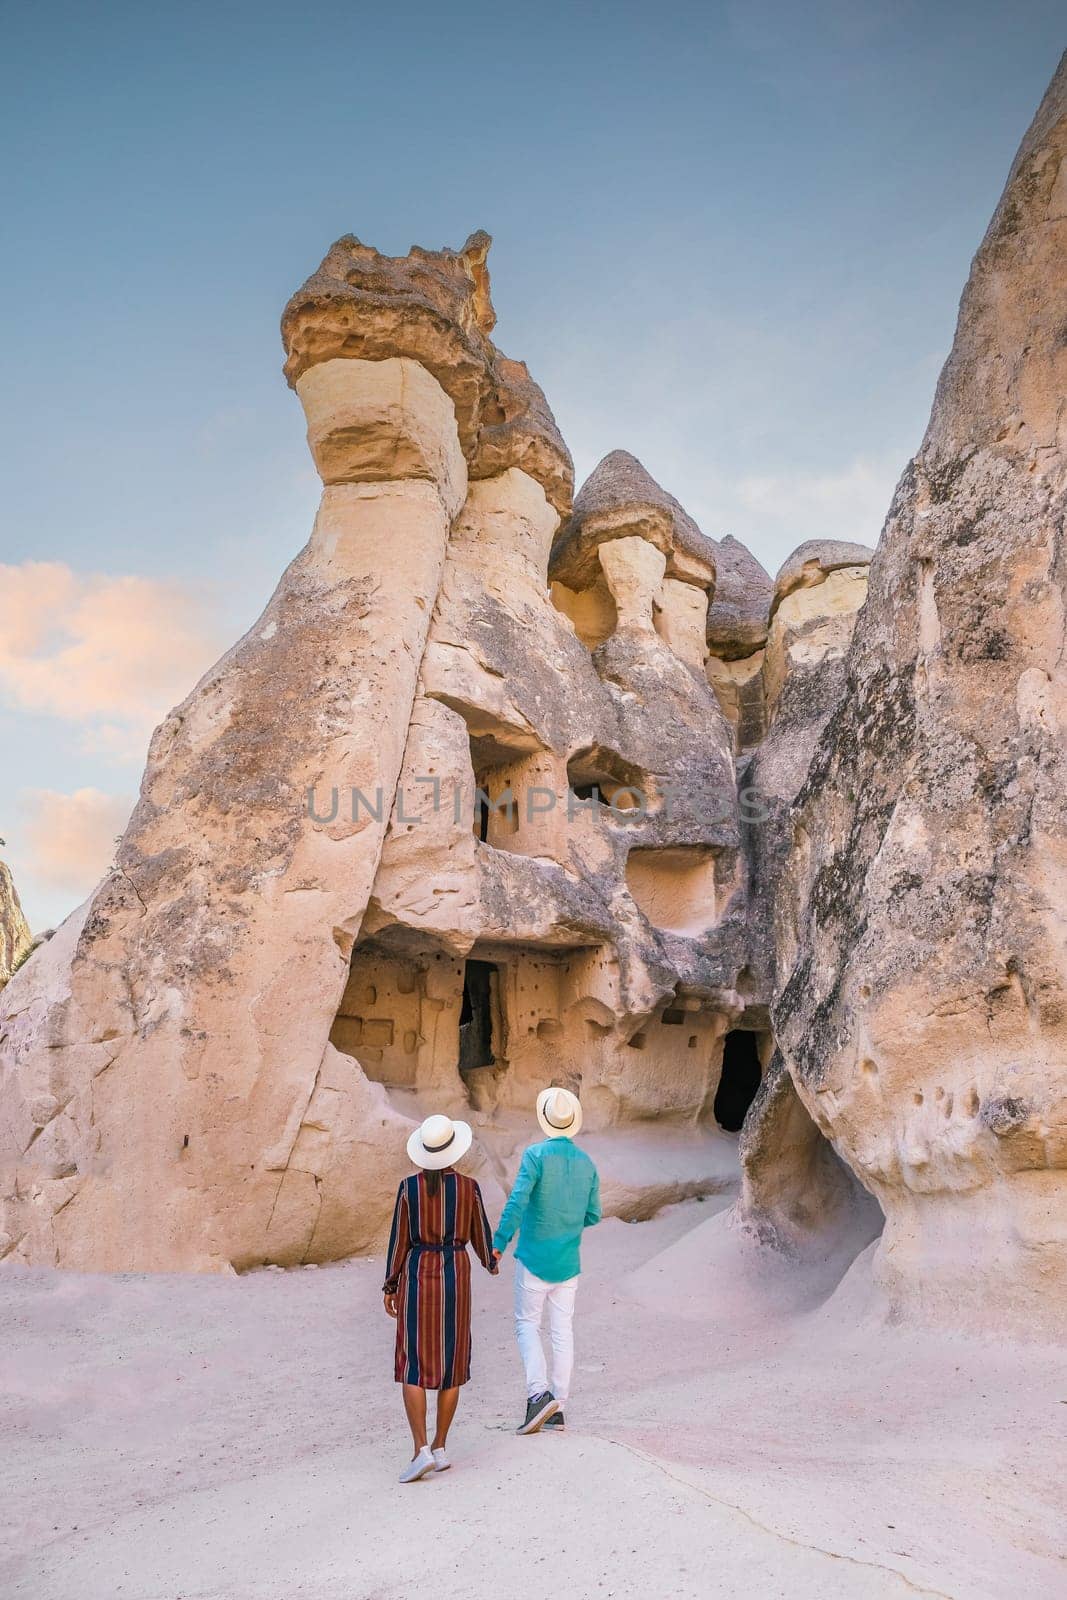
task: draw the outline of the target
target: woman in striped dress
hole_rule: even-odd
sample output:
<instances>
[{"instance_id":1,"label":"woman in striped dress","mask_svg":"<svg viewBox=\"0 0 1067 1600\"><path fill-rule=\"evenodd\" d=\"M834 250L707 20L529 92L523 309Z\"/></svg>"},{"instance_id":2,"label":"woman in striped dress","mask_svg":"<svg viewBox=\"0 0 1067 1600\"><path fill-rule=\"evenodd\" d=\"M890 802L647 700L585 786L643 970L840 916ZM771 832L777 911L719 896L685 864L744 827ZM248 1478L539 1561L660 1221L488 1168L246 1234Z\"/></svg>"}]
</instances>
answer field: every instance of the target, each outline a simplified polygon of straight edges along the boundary
<instances>
[{"instance_id":1,"label":"woman in striped dress","mask_svg":"<svg viewBox=\"0 0 1067 1600\"><path fill-rule=\"evenodd\" d=\"M405 1409L416 1453L401 1475L400 1482L413 1482L431 1472L448 1470L447 1435L458 1404L459 1390L470 1378L471 1324L470 1262L465 1245L472 1244L485 1269L495 1276L498 1271L490 1229L478 1183L453 1168L469 1148L473 1134L468 1124L433 1115L408 1139L408 1154L420 1171L399 1184L388 1250L387 1274L383 1287L385 1309L397 1322L394 1377L402 1385ZM427 1442L427 1389L438 1390L435 1432L432 1445Z\"/></svg>"}]
</instances>

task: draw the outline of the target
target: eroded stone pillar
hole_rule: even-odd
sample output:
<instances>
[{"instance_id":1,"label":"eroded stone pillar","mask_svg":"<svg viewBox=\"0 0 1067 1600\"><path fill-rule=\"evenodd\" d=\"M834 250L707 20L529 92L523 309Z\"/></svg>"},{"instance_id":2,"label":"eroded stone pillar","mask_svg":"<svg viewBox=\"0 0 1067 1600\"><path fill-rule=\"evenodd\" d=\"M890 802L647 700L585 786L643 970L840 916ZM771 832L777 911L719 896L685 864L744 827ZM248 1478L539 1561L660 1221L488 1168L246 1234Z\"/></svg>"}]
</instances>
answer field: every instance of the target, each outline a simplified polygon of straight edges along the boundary
<instances>
[{"instance_id":1,"label":"eroded stone pillar","mask_svg":"<svg viewBox=\"0 0 1067 1600\"><path fill-rule=\"evenodd\" d=\"M672 578L664 578L656 604L656 628L678 658L689 665L702 669L707 655L706 634L708 606L708 597L705 590L693 584Z\"/></svg>"},{"instance_id":2,"label":"eroded stone pillar","mask_svg":"<svg viewBox=\"0 0 1067 1600\"><path fill-rule=\"evenodd\" d=\"M295 380L324 489L310 542L288 569L262 618L155 733L138 807L118 853L118 867L92 898L83 926L53 943L32 976L39 999L5 1041L0 1090L18 1144L3 1151L4 1231L15 1259L91 1269L218 1269L326 1258L376 1243L382 1222L365 1203L376 1184L392 1185L404 1121L354 1060L326 1043L346 981L350 951L366 908L393 802L421 663L453 519L466 497L467 473L452 400L436 376L414 358L332 357L306 363ZM364 1137L368 1121L397 1129L376 1148Z\"/></svg>"},{"instance_id":3,"label":"eroded stone pillar","mask_svg":"<svg viewBox=\"0 0 1067 1600\"><path fill-rule=\"evenodd\" d=\"M602 543L597 553L616 607L617 627L646 632L654 631L653 606L662 586L666 562L665 554L646 540L635 535Z\"/></svg>"},{"instance_id":4,"label":"eroded stone pillar","mask_svg":"<svg viewBox=\"0 0 1067 1600\"><path fill-rule=\"evenodd\" d=\"M1067 1299L1067 951L1063 907L1067 893L1067 770L1064 593L1067 454L1063 417L1067 356L1062 336L1067 240L1067 59L1063 60L1020 149L964 290L953 348L941 375L926 436L896 489L850 648L844 695L823 732L793 811L791 926L781 930L774 1027L799 1095L820 1129L880 1202L887 1224L873 1266L898 1315L1024 1336L1063 1339Z\"/></svg>"}]
</instances>

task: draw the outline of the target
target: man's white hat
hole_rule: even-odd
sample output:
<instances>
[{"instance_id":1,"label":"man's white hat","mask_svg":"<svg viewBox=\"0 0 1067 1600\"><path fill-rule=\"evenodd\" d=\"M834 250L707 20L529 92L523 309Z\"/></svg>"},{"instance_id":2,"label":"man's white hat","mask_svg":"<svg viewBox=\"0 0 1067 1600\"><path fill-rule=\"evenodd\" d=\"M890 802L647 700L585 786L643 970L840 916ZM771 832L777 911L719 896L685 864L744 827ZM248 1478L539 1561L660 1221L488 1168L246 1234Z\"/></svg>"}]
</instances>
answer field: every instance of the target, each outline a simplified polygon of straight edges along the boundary
<instances>
[{"instance_id":1,"label":"man's white hat","mask_svg":"<svg viewBox=\"0 0 1067 1600\"><path fill-rule=\"evenodd\" d=\"M441 1170L458 1162L469 1149L473 1138L472 1129L468 1123L439 1114L430 1116L412 1133L407 1142L407 1153L414 1165L427 1170Z\"/></svg>"},{"instance_id":2,"label":"man's white hat","mask_svg":"<svg viewBox=\"0 0 1067 1600\"><path fill-rule=\"evenodd\" d=\"M564 1087L549 1087L537 1095L536 1112L541 1128L549 1138L573 1137L580 1131L582 1123L582 1109L578 1098Z\"/></svg>"}]
</instances>

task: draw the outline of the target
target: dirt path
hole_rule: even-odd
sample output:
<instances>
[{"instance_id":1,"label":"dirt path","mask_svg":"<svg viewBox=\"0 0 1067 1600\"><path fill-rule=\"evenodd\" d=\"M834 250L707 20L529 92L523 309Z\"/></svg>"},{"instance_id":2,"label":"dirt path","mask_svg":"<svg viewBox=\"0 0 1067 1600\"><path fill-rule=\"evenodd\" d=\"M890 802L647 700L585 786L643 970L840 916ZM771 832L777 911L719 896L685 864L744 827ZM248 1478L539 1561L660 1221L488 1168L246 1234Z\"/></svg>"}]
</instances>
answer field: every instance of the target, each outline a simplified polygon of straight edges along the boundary
<instances>
[{"instance_id":1,"label":"dirt path","mask_svg":"<svg viewBox=\"0 0 1067 1600\"><path fill-rule=\"evenodd\" d=\"M378 1262L229 1279L60 1277L17 1271L0 1274L0 1341L4 1394L0 1487L6 1512L0 1557L0 1596L16 1600L407 1600L424 1587L446 1600L566 1595L568 1600L844 1597L952 1596L956 1600L1052 1599L1067 1590L1062 1564L1067 1374L1048 1350L1002 1351L886 1330L868 1314L861 1261L834 1300L801 1316L725 1300L708 1272L727 1223L709 1204L679 1207L646 1224L607 1223L589 1236L579 1307L579 1386L566 1435L519 1439L512 1432L524 1396L510 1330L510 1285L476 1274L475 1374L453 1434L454 1471L406 1489L394 1480L408 1449L390 1368L391 1326L380 1311Z\"/></svg>"}]
</instances>

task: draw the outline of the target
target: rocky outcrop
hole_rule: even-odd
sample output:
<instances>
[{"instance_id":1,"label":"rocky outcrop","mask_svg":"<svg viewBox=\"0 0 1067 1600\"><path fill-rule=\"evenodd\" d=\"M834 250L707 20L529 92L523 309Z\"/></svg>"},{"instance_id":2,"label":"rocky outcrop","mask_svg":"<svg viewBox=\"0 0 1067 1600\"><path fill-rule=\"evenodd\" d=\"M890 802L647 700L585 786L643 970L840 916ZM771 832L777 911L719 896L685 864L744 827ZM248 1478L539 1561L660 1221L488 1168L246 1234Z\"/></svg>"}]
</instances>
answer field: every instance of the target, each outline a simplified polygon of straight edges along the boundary
<instances>
[{"instance_id":1,"label":"rocky outcrop","mask_svg":"<svg viewBox=\"0 0 1067 1600\"><path fill-rule=\"evenodd\" d=\"M515 1158L514 1112L552 1078L581 1088L590 1130L660 1115L691 1128L708 1121L744 953L744 888L730 735L704 673L707 602L716 571L711 543L631 457L593 475L557 548L568 553L550 596L549 551L571 499L570 461L539 388L493 346L486 235L460 249L385 258L350 237L339 242L285 310L286 371L306 412L309 448L324 484L316 525L259 621L155 732L138 804L110 874L80 914L9 985L0 1014L2 1252L16 1260L85 1268L222 1270L330 1259L380 1245L410 1123L425 1107L474 1110L481 1134L475 1153L490 1192ZM685 1193L722 1185L721 1150L703 1178L686 1165ZM581 617L600 604L607 620L592 645ZM678 1189L658 1170L656 1194Z\"/></svg>"},{"instance_id":2,"label":"rocky outcrop","mask_svg":"<svg viewBox=\"0 0 1067 1600\"><path fill-rule=\"evenodd\" d=\"M389 361L399 359L415 362L436 380L454 404L459 441L472 479L492 476L515 465L543 485L548 499L562 516L570 510L574 468L544 396L523 363L502 356L488 337L497 322L491 299L488 265L489 235L479 230L458 250L427 251L415 246L405 257L385 257L350 234L335 242L318 269L289 301L282 318L286 377L298 393L305 374L321 368L316 383L328 383L336 360ZM341 424L347 444L358 429L363 450L373 447L377 430L364 417L352 416ZM349 451L344 453L341 471L356 470ZM393 437L387 427L380 438L387 451ZM392 470L383 458L377 470L387 478ZM362 460L358 467L366 479L374 469Z\"/></svg>"},{"instance_id":3,"label":"rocky outcrop","mask_svg":"<svg viewBox=\"0 0 1067 1600\"><path fill-rule=\"evenodd\" d=\"M597 577L597 557L600 545L615 539L639 536L665 555L667 576L708 588L714 587L715 569L714 548L677 500L656 482L637 459L626 451L616 450L602 459L582 488L574 504L574 514L558 535L551 552L554 579L578 590Z\"/></svg>"},{"instance_id":4,"label":"rocky outcrop","mask_svg":"<svg viewBox=\"0 0 1067 1600\"><path fill-rule=\"evenodd\" d=\"M388 815L344 814L320 830L309 825L305 795L327 783L393 796L418 672L453 517L467 492L452 403L424 367L400 357L384 362L345 361L320 384L315 367L300 380L314 452L330 454L331 469L310 543L290 567L262 618L155 732L136 812L118 849L116 869L95 892L73 946L47 947L57 997L42 1009L37 955L4 992L3 1057L5 1230L18 1258L89 1268L219 1267L334 1253L338 1235L369 1246L380 1226L366 1202L400 1159L366 1141L367 1116L398 1121L353 1060L324 1049L346 980L349 955L377 870ZM391 453L401 476L382 478L379 466ZM345 462L342 436L351 428L354 448ZM36 1200L29 1203L26 1173L33 1173ZM42 1123L33 1107L55 1108Z\"/></svg>"},{"instance_id":5,"label":"rocky outcrop","mask_svg":"<svg viewBox=\"0 0 1067 1600\"><path fill-rule=\"evenodd\" d=\"M791 918L786 879L794 848L792 806L805 781L819 738L837 709L845 688L844 662L859 611L866 601L868 567L873 553L863 545L813 542L801 546L783 565L774 586L770 607L772 617L762 662L761 701L771 718L767 733L741 773L740 784L747 801L742 814L749 875L747 984L751 1002L762 1016L775 990L776 951L787 943L781 920Z\"/></svg>"},{"instance_id":6,"label":"rocky outcrop","mask_svg":"<svg viewBox=\"0 0 1067 1600\"><path fill-rule=\"evenodd\" d=\"M774 584L762 566L743 544L731 535L727 535L715 544L716 582L713 601L709 608L707 623L707 642L709 653L725 661L749 658L766 644Z\"/></svg>"},{"instance_id":7,"label":"rocky outcrop","mask_svg":"<svg viewBox=\"0 0 1067 1600\"><path fill-rule=\"evenodd\" d=\"M768 721L772 721L787 681L791 679L795 687L803 677L810 683L825 676L826 664L843 656L849 642L857 611L865 602L872 549L859 544L830 541L812 541L800 546L784 563L775 581L763 670L764 699Z\"/></svg>"},{"instance_id":8,"label":"rocky outcrop","mask_svg":"<svg viewBox=\"0 0 1067 1600\"><path fill-rule=\"evenodd\" d=\"M764 1248L798 1264L837 1258L842 1271L862 1248L880 1235L883 1219L877 1202L866 1192L814 1123L801 1100L780 1054L774 1056L741 1133L742 1182L734 1220Z\"/></svg>"},{"instance_id":9,"label":"rocky outcrop","mask_svg":"<svg viewBox=\"0 0 1067 1600\"><path fill-rule=\"evenodd\" d=\"M435 1030L420 1001L412 1032L435 1042L415 1059L394 1058L382 1065L398 1089L470 1095L489 1116L528 1106L535 1086L558 1074L581 1089L589 1128L603 1130L640 1116L699 1117L713 1088L743 952L744 910L736 800L727 730L692 654L694 637L701 656L707 589L670 578L660 507L668 498L641 468L646 510L600 487L596 507L610 533L586 528L587 492L579 494L572 523L554 548L549 599L548 554L555 521L527 478L514 470L474 485L456 525L424 662L400 788L406 812L395 816L364 930L393 943L418 970L445 962L446 1023ZM472 964L488 987L488 1010L480 1027L483 1059L456 1067L455 1030L472 1003ZM486 798L478 830L440 807L428 773L468 795L476 785ZM559 581L556 552L581 542L586 556ZM592 638L583 625L599 606L600 627ZM482 1132L490 1147L496 1140L491 1122Z\"/></svg>"},{"instance_id":10,"label":"rocky outcrop","mask_svg":"<svg viewBox=\"0 0 1067 1600\"><path fill-rule=\"evenodd\" d=\"M767 719L763 678L763 664L774 584L760 564L738 540L728 535L716 545L716 584L707 622L707 676L734 731L735 743L739 755L751 751L765 735Z\"/></svg>"},{"instance_id":11,"label":"rocky outcrop","mask_svg":"<svg viewBox=\"0 0 1067 1600\"><path fill-rule=\"evenodd\" d=\"M9 867L0 860L0 988L4 985L15 969L25 958L31 947L32 939Z\"/></svg>"},{"instance_id":12,"label":"rocky outcrop","mask_svg":"<svg viewBox=\"0 0 1067 1600\"><path fill-rule=\"evenodd\" d=\"M887 1220L876 1269L898 1312L1038 1333L1061 1332L1067 1293L1067 893L1064 624L1067 349L1061 336L1067 255L1067 64L1062 64L1017 157L963 294L955 343L940 380L928 429L895 494L847 661L844 693L824 730L794 809L795 840L789 868L793 915L780 922L775 1027L797 1091L815 1122L879 1201Z\"/></svg>"}]
</instances>

